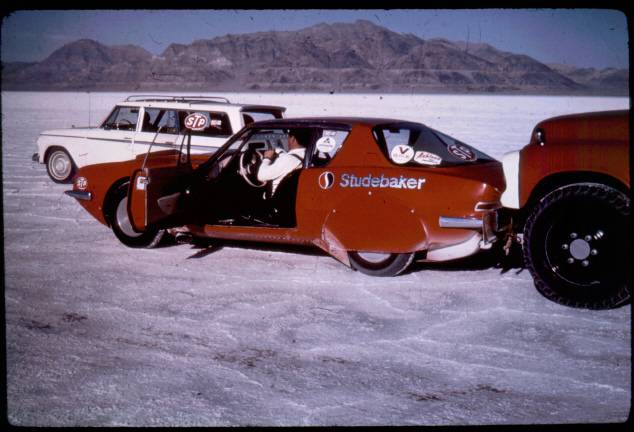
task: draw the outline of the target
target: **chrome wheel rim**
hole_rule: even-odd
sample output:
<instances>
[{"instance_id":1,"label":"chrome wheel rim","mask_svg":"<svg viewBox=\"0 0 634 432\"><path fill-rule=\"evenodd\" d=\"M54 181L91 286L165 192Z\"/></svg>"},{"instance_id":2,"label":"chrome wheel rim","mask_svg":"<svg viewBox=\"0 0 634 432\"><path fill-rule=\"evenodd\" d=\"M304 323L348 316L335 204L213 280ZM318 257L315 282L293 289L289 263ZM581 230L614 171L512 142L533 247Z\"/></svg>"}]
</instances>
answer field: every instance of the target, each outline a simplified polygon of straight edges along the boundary
<instances>
[{"instance_id":1,"label":"chrome wheel rim","mask_svg":"<svg viewBox=\"0 0 634 432\"><path fill-rule=\"evenodd\" d=\"M369 263L375 264L380 263L388 259L391 255L390 253L385 253L365 252L357 252L358 256L365 261Z\"/></svg>"},{"instance_id":2,"label":"chrome wheel rim","mask_svg":"<svg viewBox=\"0 0 634 432\"><path fill-rule=\"evenodd\" d=\"M49 161L49 166L50 172L53 177L58 180L64 180L68 178L70 174L72 169L72 165L69 157L63 152L55 152L50 156Z\"/></svg>"},{"instance_id":3,"label":"chrome wheel rim","mask_svg":"<svg viewBox=\"0 0 634 432\"><path fill-rule=\"evenodd\" d=\"M118 227L126 236L133 237L138 237L143 234L135 231L134 230L128 216L127 208L127 204L128 200L126 195L119 203L116 210L116 223Z\"/></svg>"}]
</instances>

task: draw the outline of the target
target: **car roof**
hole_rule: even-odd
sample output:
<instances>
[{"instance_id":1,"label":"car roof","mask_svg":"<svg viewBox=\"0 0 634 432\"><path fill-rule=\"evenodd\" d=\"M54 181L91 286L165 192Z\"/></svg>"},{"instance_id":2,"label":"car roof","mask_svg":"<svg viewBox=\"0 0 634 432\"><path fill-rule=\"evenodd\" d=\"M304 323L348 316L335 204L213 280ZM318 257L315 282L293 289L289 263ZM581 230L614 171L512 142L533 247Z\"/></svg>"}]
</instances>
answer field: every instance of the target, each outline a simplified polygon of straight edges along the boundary
<instances>
[{"instance_id":1,"label":"car roof","mask_svg":"<svg viewBox=\"0 0 634 432\"><path fill-rule=\"evenodd\" d=\"M355 125L364 125L372 127L380 125L396 124L421 126L422 124L414 122L388 118L356 117L300 117L296 118L291 118L268 120L260 121L252 123L247 127L251 128L266 127L272 128L275 127L282 128L305 127L335 127L351 128Z\"/></svg>"},{"instance_id":2,"label":"car roof","mask_svg":"<svg viewBox=\"0 0 634 432\"><path fill-rule=\"evenodd\" d=\"M247 104L231 103L227 98L216 96L194 96L186 95L182 96L168 95L130 95L123 101L118 103L119 106L152 107L159 107L171 109L183 109L183 107L205 110L219 110L235 109L242 111L278 110L284 112L287 108L280 106L252 104Z\"/></svg>"}]
</instances>

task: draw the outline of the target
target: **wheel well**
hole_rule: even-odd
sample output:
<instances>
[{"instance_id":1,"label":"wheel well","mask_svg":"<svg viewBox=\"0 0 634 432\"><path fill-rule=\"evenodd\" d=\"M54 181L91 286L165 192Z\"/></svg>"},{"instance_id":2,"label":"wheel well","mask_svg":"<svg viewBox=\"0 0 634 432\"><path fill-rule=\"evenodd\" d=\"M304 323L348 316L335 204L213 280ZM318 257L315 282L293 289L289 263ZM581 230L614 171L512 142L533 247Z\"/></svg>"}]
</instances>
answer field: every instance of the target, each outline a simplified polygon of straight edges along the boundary
<instances>
[{"instance_id":1,"label":"wheel well","mask_svg":"<svg viewBox=\"0 0 634 432\"><path fill-rule=\"evenodd\" d=\"M47 148L45 152L44 161L46 164L48 161L48 159L51 153L56 150L61 150L65 152L69 157L72 163L74 164L74 161L72 157L67 150L63 147L54 145Z\"/></svg>"},{"instance_id":2,"label":"wheel well","mask_svg":"<svg viewBox=\"0 0 634 432\"><path fill-rule=\"evenodd\" d=\"M539 201L542 198L549 193L563 186L579 183L585 183L589 182L602 184L613 188L629 195L630 189L619 180L611 176L601 173L580 171L578 172L569 172L553 174L542 179L533 189L526 203L519 213L519 222L522 227L526 219L532 209Z\"/></svg>"},{"instance_id":3,"label":"wheel well","mask_svg":"<svg viewBox=\"0 0 634 432\"><path fill-rule=\"evenodd\" d=\"M119 189L130 181L129 177L125 177L115 181L111 187L107 191L104 201L103 212L104 218L108 224L109 227L112 223L112 217L114 213L114 204L113 200L116 194Z\"/></svg>"}]
</instances>

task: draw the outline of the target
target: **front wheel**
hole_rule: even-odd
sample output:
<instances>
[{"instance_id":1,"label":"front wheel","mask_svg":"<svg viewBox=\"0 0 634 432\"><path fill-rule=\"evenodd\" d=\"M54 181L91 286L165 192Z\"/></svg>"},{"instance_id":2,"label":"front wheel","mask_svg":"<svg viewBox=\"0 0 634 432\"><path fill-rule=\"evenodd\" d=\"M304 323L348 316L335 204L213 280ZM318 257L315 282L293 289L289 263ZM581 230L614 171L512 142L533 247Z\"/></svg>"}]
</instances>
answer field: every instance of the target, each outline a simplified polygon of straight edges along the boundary
<instances>
[{"instance_id":1,"label":"front wheel","mask_svg":"<svg viewBox=\"0 0 634 432\"><path fill-rule=\"evenodd\" d=\"M591 183L582 183L559 188L544 197L528 216L524 231L524 256L526 265L533 277L537 290L548 299L564 305L592 309L604 309L613 308L628 302L630 298L629 287L629 225L630 199L622 192L604 185Z\"/></svg>"},{"instance_id":2,"label":"front wheel","mask_svg":"<svg viewBox=\"0 0 634 432\"><path fill-rule=\"evenodd\" d=\"M370 252L350 251L348 254L352 268L366 274L374 276L396 276L406 269L412 261L414 257L414 253L378 253Z\"/></svg>"},{"instance_id":3,"label":"front wheel","mask_svg":"<svg viewBox=\"0 0 634 432\"><path fill-rule=\"evenodd\" d=\"M52 151L48 156L46 161L47 171L52 180L57 183L69 183L75 172L75 167L72 159L66 151L58 148Z\"/></svg>"},{"instance_id":4,"label":"front wheel","mask_svg":"<svg viewBox=\"0 0 634 432\"><path fill-rule=\"evenodd\" d=\"M141 233L134 230L128 216L127 205L128 201L127 192L127 184L120 188L115 197L113 202L114 210L111 223L111 227L116 237L124 244L129 247L138 248L152 248L158 246L166 231L162 229L147 229Z\"/></svg>"}]
</instances>

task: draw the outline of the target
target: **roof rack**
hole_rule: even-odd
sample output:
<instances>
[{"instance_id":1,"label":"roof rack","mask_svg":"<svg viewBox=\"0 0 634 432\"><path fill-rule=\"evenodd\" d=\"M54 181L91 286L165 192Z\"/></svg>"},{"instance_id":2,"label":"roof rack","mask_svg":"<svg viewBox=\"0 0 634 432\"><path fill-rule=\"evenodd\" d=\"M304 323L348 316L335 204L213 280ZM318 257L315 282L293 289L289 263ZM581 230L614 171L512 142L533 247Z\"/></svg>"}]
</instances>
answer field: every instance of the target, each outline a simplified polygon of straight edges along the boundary
<instances>
[{"instance_id":1,"label":"roof rack","mask_svg":"<svg viewBox=\"0 0 634 432\"><path fill-rule=\"evenodd\" d=\"M190 96L154 95L144 95L130 95L124 100L127 102L146 102L150 101L159 102L166 102L170 101L177 102L204 103L231 103L228 98L216 96Z\"/></svg>"}]
</instances>

